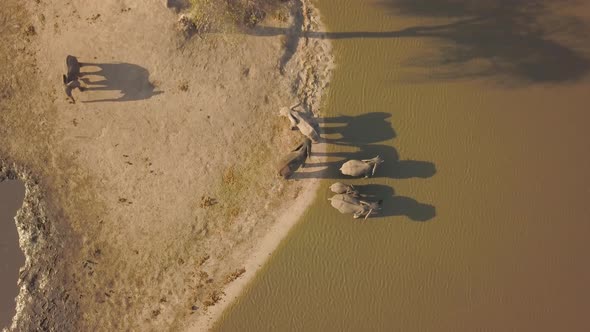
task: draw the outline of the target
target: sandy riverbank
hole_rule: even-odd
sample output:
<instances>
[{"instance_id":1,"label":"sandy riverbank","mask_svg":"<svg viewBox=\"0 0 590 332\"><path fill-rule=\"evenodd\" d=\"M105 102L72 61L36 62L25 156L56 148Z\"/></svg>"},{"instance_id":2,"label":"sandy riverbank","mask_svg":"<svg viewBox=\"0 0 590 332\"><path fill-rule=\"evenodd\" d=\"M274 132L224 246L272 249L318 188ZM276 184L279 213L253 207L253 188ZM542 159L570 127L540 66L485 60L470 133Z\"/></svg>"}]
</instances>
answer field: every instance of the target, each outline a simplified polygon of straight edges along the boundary
<instances>
[{"instance_id":1,"label":"sandy riverbank","mask_svg":"<svg viewBox=\"0 0 590 332\"><path fill-rule=\"evenodd\" d=\"M253 249L248 254L243 263L245 271L239 278L226 286L223 290L224 295L218 303L212 307L203 315L198 317L194 322L189 325L188 331L201 331L210 330L226 309L241 295L248 283L252 281L256 274L269 258L289 232L298 222L307 208L315 199L320 180L310 180L305 183L298 198L278 216L277 221L267 232L262 239L255 243ZM323 151L323 146L315 151Z\"/></svg>"},{"instance_id":2,"label":"sandy riverbank","mask_svg":"<svg viewBox=\"0 0 590 332\"><path fill-rule=\"evenodd\" d=\"M278 108L300 101L319 116L321 95L329 79L331 63L327 41L302 39L306 31L319 28L313 9L294 1L286 11L287 21L271 14L256 28L242 32L210 34L186 40L177 29L178 14L166 8L162 2L124 2L113 0L89 5L85 2L20 4L11 1L2 9L3 45L13 45L2 50L2 110L0 121L2 173L20 176L27 188L25 204L17 216L20 241L27 260L19 281L20 293L12 330L54 329L59 330L178 330L209 322L234 298L288 231L313 198L317 181L284 181L275 176L278 159L301 139L300 133L290 131L286 119L278 117ZM66 54L73 54L89 66L83 68L89 88L85 93L74 92L77 104L69 104L63 94L60 79ZM235 280L235 274L245 268L246 272Z\"/></svg>"},{"instance_id":3,"label":"sandy riverbank","mask_svg":"<svg viewBox=\"0 0 590 332\"><path fill-rule=\"evenodd\" d=\"M226 286L223 290L224 295L218 303L203 315L197 317L189 326L188 331L199 331L210 330L223 313L240 295L277 248L281 242L302 217L305 211L315 199L319 185L320 179L307 179L301 188L300 193L295 200L275 217L276 221L259 241L255 242L253 247L246 257L243 264L245 271L239 278ZM319 109L325 89L328 85L334 65L331 52L331 46L327 39L311 41L304 37L295 55L298 67L290 69L299 75L308 67L317 73L306 77L299 76L304 85L299 91L299 100L307 105L311 109ZM321 23L319 13L308 0L301 1L302 7L298 9L303 15L301 21L297 23L303 35L307 32L327 31ZM313 152L325 153L327 147L326 143L313 144ZM314 172L323 168L306 166L307 167L299 172ZM314 162L321 161L325 158L315 156ZM314 115L319 116L319 111ZM314 81L318 79L322 82Z\"/></svg>"}]
</instances>

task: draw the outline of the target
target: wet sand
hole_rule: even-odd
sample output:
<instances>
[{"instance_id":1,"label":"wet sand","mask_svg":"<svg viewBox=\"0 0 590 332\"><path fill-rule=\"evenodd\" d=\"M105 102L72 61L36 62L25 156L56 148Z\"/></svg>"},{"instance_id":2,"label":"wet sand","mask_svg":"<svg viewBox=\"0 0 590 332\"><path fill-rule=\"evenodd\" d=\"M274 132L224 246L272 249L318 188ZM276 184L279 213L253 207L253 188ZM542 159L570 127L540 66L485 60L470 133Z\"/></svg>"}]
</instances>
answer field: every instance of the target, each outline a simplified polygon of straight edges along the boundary
<instances>
[{"instance_id":1,"label":"wet sand","mask_svg":"<svg viewBox=\"0 0 590 332\"><path fill-rule=\"evenodd\" d=\"M0 183L0 329L8 327L15 313L16 304L15 299L18 294L17 282L19 269L24 266L25 258L19 246L19 240L14 218L18 209L22 206L25 190L23 183L17 180L7 180Z\"/></svg>"}]
</instances>

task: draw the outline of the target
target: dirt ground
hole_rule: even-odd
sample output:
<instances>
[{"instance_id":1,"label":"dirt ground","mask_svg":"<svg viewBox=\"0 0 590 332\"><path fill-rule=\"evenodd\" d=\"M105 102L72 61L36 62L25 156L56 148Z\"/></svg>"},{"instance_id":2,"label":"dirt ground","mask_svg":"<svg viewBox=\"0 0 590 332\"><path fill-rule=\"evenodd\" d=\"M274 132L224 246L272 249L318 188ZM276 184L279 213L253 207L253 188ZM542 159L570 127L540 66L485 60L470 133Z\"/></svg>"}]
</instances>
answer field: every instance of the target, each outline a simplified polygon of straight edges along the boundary
<instances>
[{"instance_id":1,"label":"dirt ground","mask_svg":"<svg viewBox=\"0 0 590 332\"><path fill-rule=\"evenodd\" d=\"M286 10L288 21L269 15L262 25L281 28L270 34L262 27L251 30L207 34L186 39L177 27L178 13L165 7L165 1L36 1L29 4L8 0L0 10L0 57L0 177L21 177L28 187L25 202L17 217L21 245L28 260L21 272L17 314L10 330L101 331L128 330L151 331L182 330L219 301L227 284L242 274L243 263L282 212L305 193L303 181L285 181L276 176L279 158L302 139L300 133L290 130L286 119L278 116L278 108L301 101L317 115L321 113L320 98L329 74L328 47L323 41L297 42L303 30L318 28L310 17L314 13L296 0ZM74 54L81 62L86 92L74 91L75 105L65 98L61 76L65 70L65 56Z\"/></svg>"}]
</instances>

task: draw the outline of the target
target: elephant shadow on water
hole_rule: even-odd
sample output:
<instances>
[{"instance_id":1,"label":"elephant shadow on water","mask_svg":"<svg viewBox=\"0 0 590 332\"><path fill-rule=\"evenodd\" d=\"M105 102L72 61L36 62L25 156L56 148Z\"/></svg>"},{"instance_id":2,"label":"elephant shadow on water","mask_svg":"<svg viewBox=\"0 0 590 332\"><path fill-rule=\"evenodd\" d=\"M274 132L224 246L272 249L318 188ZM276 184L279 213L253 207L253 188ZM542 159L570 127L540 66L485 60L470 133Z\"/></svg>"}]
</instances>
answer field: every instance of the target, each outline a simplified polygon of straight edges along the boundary
<instances>
[{"instance_id":1,"label":"elephant shadow on water","mask_svg":"<svg viewBox=\"0 0 590 332\"><path fill-rule=\"evenodd\" d=\"M409 197L396 195L394 190L391 186L376 184L368 184L366 185L358 185L354 187L370 201L383 200L382 207L376 217L407 216L410 220L418 222L424 222L433 219L436 215L436 209L433 205L421 203Z\"/></svg>"},{"instance_id":2,"label":"elephant shadow on water","mask_svg":"<svg viewBox=\"0 0 590 332\"><path fill-rule=\"evenodd\" d=\"M318 171L308 172L298 172L292 177L301 179L307 178L346 179L352 179L353 177L341 174L340 168L344 162L351 159L355 159L359 160L372 158L378 155L384 160L384 163L377 167L376 173L371 177L378 178L382 177L396 179L421 178L428 178L436 175L436 168L435 164L431 162L411 160L400 160L396 149L392 146L377 144L368 144L357 147L360 149L355 152L337 152L319 153L313 152L311 160L306 165L312 167L321 167L322 169ZM314 162L314 156L325 156L331 159L337 158L337 160L324 162Z\"/></svg>"},{"instance_id":3,"label":"elephant shadow on water","mask_svg":"<svg viewBox=\"0 0 590 332\"><path fill-rule=\"evenodd\" d=\"M324 143L357 148L352 152L312 152L312 157L306 164L307 166L321 169L317 171L297 172L292 177L296 179L319 178L341 180L350 179L354 177L341 174L340 168L345 161L353 159L361 160L373 158L378 155L385 161L379 166L372 178L408 179L413 178L430 178L436 174L436 167L434 163L426 161L408 160L401 160L397 150L392 146L378 143L395 138L397 134L389 121L391 114L383 112L373 112L354 116L341 116L317 119L322 129L322 136L329 136L322 139ZM364 197L370 201L383 200L382 208L377 216L405 216L414 221L428 221L436 216L436 210L434 206L421 203L409 197L395 195L394 189L387 185L369 184L355 186ZM327 157L328 161L316 161L318 156Z\"/></svg>"},{"instance_id":4,"label":"elephant shadow on water","mask_svg":"<svg viewBox=\"0 0 590 332\"><path fill-rule=\"evenodd\" d=\"M326 135L337 134L341 137L337 138L327 138L323 140L327 143L338 145L363 145L381 142L397 137L396 133L388 120L392 115L384 112L372 112L354 116L341 116L326 118L321 118L317 120L322 126L322 133Z\"/></svg>"},{"instance_id":5,"label":"elephant shadow on water","mask_svg":"<svg viewBox=\"0 0 590 332\"><path fill-rule=\"evenodd\" d=\"M121 94L114 98L108 98L83 101L86 103L116 101L130 101L148 99L155 95L162 93L162 91L155 91L155 86L149 81L149 71L138 65L127 63L81 63L81 81L85 84L84 91L106 91ZM98 76L99 80L90 80L89 76ZM91 69L98 69L93 71Z\"/></svg>"},{"instance_id":6,"label":"elephant shadow on water","mask_svg":"<svg viewBox=\"0 0 590 332\"><path fill-rule=\"evenodd\" d=\"M313 167L321 167L322 169L318 171L296 173L292 178L318 178L341 179L350 179L351 177L341 174L339 169L346 160L355 159L369 159L379 155L385 162L378 167L373 177L384 177L396 179L404 179L417 177L422 178L429 178L437 172L434 164L426 161L406 160L400 160L397 150L391 146L377 143L396 138L396 133L388 119L392 116L388 112L372 112L354 116L340 116L317 119L321 126L322 136L340 136L335 138L322 138L323 142L340 146L349 146L358 149L353 152L312 152L312 158L306 164ZM314 162L316 156L329 157L327 162Z\"/></svg>"}]
</instances>

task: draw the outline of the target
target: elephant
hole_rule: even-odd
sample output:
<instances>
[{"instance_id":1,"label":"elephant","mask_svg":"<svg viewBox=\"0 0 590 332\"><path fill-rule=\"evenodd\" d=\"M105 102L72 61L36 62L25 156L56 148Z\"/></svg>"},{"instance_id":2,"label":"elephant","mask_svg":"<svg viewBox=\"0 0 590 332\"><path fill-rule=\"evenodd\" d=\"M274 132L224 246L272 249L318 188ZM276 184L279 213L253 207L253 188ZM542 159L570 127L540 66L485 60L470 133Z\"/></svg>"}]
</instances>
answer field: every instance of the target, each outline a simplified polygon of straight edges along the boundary
<instances>
[{"instance_id":1,"label":"elephant","mask_svg":"<svg viewBox=\"0 0 590 332\"><path fill-rule=\"evenodd\" d=\"M331 185L330 188L331 191L337 194L346 194L350 195L354 197L359 197L361 196L354 186L346 184L340 182L336 182Z\"/></svg>"},{"instance_id":2,"label":"elephant","mask_svg":"<svg viewBox=\"0 0 590 332\"><path fill-rule=\"evenodd\" d=\"M279 175L286 179L292 176L294 172L298 170L300 167L304 167L306 159L310 157L312 152L311 144L312 145L310 138L305 138L301 144L300 144L282 159L279 171Z\"/></svg>"},{"instance_id":3,"label":"elephant","mask_svg":"<svg viewBox=\"0 0 590 332\"><path fill-rule=\"evenodd\" d=\"M305 116L300 112L294 109L300 105L300 103L288 108L284 107L280 109L280 114L285 116L289 119L291 126L291 130L297 129L304 135L310 139L315 143L319 142L320 136L315 128L317 128L317 124L312 117Z\"/></svg>"},{"instance_id":4,"label":"elephant","mask_svg":"<svg viewBox=\"0 0 590 332\"><path fill-rule=\"evenodd\" d=\"M341 173L345 175L356 176L364 176L366 179L370 176L374 175L377 168L384 160L380 156L376 156L375 158L363 160L350 160L344 163L340 169Z\"/></svg>"},{"instance_id":5,"label":"elephant","mask_svg":"<svg viewBox=\"0 0 590 332\"><path fill-rule=\"evenodd\" d=\"M78 88L82 92L86 89L81 86L79 79L81 76L80 69L83 65L78 60L75 56L67 55L66 60L67 74L63 74L63 82L66 95L71 99L72 103L75 103L75 100L72 95L72 90Z\"/></svg>"},{"instance_id":6,"label":"elephant","mask_svg":"<svg viewBox=\"0 0 590 332\"><path fill-rule=\"evenodd\" d=\"M358 199L358 198L348 194L337 194L328 200L331 200L331 205L338 210L342 214L352 213L355 219L359 218L363 216L365 220L374 212L381 209L382 200L375 202L370 202Z\"/></svg>"}]
</instances>

